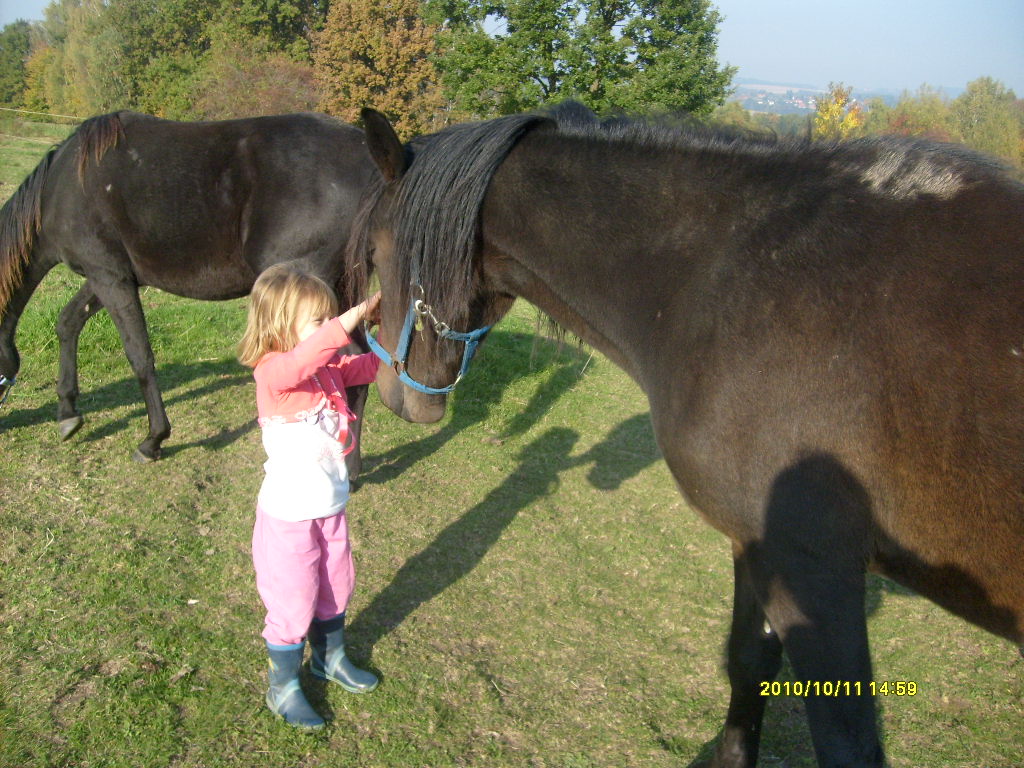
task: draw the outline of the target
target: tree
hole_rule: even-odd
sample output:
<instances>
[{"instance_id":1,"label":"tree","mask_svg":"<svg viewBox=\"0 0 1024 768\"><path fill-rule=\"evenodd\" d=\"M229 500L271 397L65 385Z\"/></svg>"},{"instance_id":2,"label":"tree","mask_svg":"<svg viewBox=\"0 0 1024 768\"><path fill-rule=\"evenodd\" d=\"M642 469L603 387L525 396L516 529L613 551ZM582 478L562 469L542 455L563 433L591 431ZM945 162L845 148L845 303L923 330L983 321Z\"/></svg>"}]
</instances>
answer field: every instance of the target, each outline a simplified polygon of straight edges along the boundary
<instances>
[{"instance_id":1,"label":"tree","mask_svg":"<svg viewBox=\"0 0 1024 768\"><path fill-rule=\"evenodd\" d=\"M337 0L331 4L324 30L316 37L313 56L315 76L321 91L320 109L349 122L355 122L362 107L371 106L386 114L401 137L407 138L435 127L435 118L442 105L436 71L430 59L435 50L436 30L421 19L419 0Z\"/></svg>"},{"instance_id":2,"label":"tree","mask_svg":"<svg viewBox=\"0 0 1024 768\"><path fill-rule=\"evenodd\" d=\"M868 101L865 111L865 118L863 129L866 135L875 135L888 132L893 113L893 108L882 97L874 97Z\"/></svg>"},{"instance_id":3,"label":"tree","mask_svg":"<svg viewBox=\"0 0 1024 768\"><path fill-rule=\"evenodd\" d=\"M295 60L288 54L275 50L271 39L252 36L247 29L238 27L232 19L226 19L211 26L211 45L199 70L194 90L194 110L204 119L223 119L311 110L316 108L318 100L311 63Z\"/></svg>"},{"instance_id":4,"label":"tree","mask_svg":"<svg viewBox=\"0 0 1024 768\"><path fill-rule=\"evenodd\" d=\"M814 121L813 138L835 141L848 139L858 135L864 122L864 114L862 108L852 100L852 87L848 87L841 83L830 83L829 94L818 100Z\"/></svg>"},{"instance_id":5,"label":"tree","mask_svg":"<svg viewBox=\"0 0 1024 768\"><path fill-rule=\"evenodd\" d=\"M744 131L755 131L759 128L750 112L738 101L729 101L715 110L710 117L709 122L713 125L723 126Z\"/></svg>"},{"instance_id":6,"label":"tree","mask_svg":"<svg viewBox=\"0 0 1024 768\"><path fill-rule=\"evenodd\" d=\"M27 75L26 98L38 107L81 115L126 108L179 119L313 108L310 41L314 31L322 26L326 12L326 0L82 0L53 0L46 10L46 21L40 24Z\"/></svg>"},{"instance_id":7,"label":"tree","mask_svg":"<svg viewBox=\"0 0 1024 768\"><path fill-rule=\"evenodd\" d=\"M246 31L250 39L263 38L272 50L282 52L294 61L310 62L313 37L323 28L327 16L328 0L225 0L226 10L230 10L231 21Z\"/></svg>"},{"instance_id":8,"label":"tree","mask_svg":"<svg viewBox=\"0 0 1024 768\"><path fill-rule=\"evenodd\" d=\"M62 66L65 80L64 97L67 103L62 107L77 115L88 115L133 106L133 96L137 94L137 85L128 78L124 63L123 32L110 20L110 8L101 0L83 0L78 6L68 8L66 19L66 34L62 49Z\"/></svg>"},{"instance_id":9,"label":"tree","mask_svg":"<svg viewBox=\"0 0 1024 768\"><path fill-rule=\"evenodd\" d=\"M40 45L33 50L26 63L26 83L23 95L23 104L26 109L42 112L56 111L57 101L53 98L51 82L56 79L57 68L53 62L59 54L55 47L47 45Z\"/></svg>"},{"instance_id":10,"label":"tree","mask_svg":"<svg viewBox=\"0 0 1024 768\"><path fill-rule=\"evenodd\" d=\"M637 11L624 26L623 37L631 41L631 76L616 85L612 101L608 106L637 110L683 110L695 114L707 114L724 101L735 70L731 68L718 69L717 60L717 29L722 17L706 0L647 0L636 3Z\"/></svg>"},{"instance_id":11,"label":"tree","mask_svg":"<svg viewBox=\"0 0 1024 768\"><path fill-rule=\"evenodd\" d=\"M895 108L889 112L887 125L883 126L871 120L872 131L927 138L936 141L955 141L959 138L951 117L950 108L947 98L938 90L927 85L922 85L914 96L904 91Z\"/></svg>"},{"instance_id":12,"label":"tree","mask_svg":"<svg viewBox=\"0 0 1024 768\"><path fill-rule=\"evenodd\" d=\"M197 116L193 108L193 92L199 77L199 70L210 45L208 27L213 20L230 14L229 0L106 0L105 26L113 31L113 41L105 48L119 79L118 108L130 108L165 117L177 119L189 119Z\"/></svg>"},{"instance_id":13,"label":"tree","mask_svg":"<svg viewBox=\"0 0 1024 768\"><path fill-rule=\"evenodd\" d=\"M968 83L966 91L952 102L952 119L963 141L973 148L1008 159L1020 168L1022 164L1021 150L1022 136L1020 121L1017 116L1016 99L1013 91L1008 89L1001 83L989 77L983 77Z\"/></svg>"},{"instance_id":14,"label":"tree","mask_svg":"<svg viewBox=\"0 0 1024 768\"><path fill-rule=\"evenodd\" d=\"M447 95L461 111L483 117L526 110L551 102L574 97L599 112L618 110L682 110L705 115L723 102L735 69L717 67L717 27L722 18L707 0L516 0L496 3L485 0L427 0L428 18L442 28L441 51L436 58Z\"/></svg>"},{"instance_id":15,"label":"tree","mask_svg":"<svg viewBox=\"0 0 1024 768\"><path fill-rule=\"evenodd\" d=\"M26 84L26 62L30 53L30 26L27 21L19 20L5 26L0 31L0 104L7 104L21 107Z\"/></svg>"}]
</instances>

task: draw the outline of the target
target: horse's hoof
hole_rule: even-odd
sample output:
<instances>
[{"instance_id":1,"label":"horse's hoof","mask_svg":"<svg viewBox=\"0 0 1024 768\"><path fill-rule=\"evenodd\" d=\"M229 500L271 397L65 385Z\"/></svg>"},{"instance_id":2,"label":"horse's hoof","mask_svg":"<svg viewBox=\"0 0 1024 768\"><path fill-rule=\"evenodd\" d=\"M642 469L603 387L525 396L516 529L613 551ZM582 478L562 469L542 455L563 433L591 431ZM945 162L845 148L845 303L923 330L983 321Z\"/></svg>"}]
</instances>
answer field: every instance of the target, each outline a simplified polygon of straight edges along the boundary
<instances>
[{"instance_id":1,"label":"horse's hoof","mask_svg":"<svg viewBox=\"0 0 1024 768\"><path fill-rule=\"evenodd\" d=\"M160 455L158 450L154 456L149 456L142 452L141 449L137 448L132 455L133 461L143 464L152 463L159 459Z\"/></svg>"},{"instance_id":2,"label":"horse's hoof","mask_svg":"<svg viewBox=\"0 0 1024 768\"><path fill-rule=\"evenodd\" d=\"M58 423L61 441L66 441L78 431L84 423L84 419L79 415L60 420Z\"/></svg>"}]
</instances>

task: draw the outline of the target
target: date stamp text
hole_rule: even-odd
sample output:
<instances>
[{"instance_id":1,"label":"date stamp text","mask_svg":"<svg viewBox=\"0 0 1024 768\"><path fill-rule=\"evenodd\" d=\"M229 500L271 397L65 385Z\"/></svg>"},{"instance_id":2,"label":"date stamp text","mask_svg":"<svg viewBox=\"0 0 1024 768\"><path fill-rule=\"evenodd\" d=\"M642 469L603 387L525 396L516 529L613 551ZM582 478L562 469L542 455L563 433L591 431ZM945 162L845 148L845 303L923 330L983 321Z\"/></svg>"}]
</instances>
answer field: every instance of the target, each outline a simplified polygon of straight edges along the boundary
<instances>
[{"instance_id":1,"label":"date stamp text","mask_svg":"<svg viewBox=\"0 0 1024 768\"><path fill-rule=\"evenodd\" d=\"M776 697L835 697L868 695L873 696L915 696L918 692L918 683L911 681L868 681L761 681L760 686L760 695Z\"/></svg>"}]
</instances>

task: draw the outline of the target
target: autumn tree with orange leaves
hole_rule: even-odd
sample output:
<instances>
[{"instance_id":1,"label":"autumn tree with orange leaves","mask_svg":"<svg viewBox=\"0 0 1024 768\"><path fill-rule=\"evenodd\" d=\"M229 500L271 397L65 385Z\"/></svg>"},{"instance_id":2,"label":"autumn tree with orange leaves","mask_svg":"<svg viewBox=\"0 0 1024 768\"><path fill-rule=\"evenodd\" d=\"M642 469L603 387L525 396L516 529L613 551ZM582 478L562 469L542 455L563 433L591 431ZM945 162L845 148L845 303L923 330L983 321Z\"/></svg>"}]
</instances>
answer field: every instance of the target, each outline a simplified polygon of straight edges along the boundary
<instances>
[{"instance_id":1,"label":"autumn tree with orange leaves","mask_svg":"<svg viewBox=\"0 0 1024 768\"><path fill-rule=\"evenodd\" d=\"M317 37L314 52L315 75L321 94L319 109L349 122L356 122L361 107L370 106L388 115L400 137L404 139L436 129L436 118L443 102L431 56L435 49L436 30L423 22L419 0L341 0L331 3L325 27Z\"/></svg>"}]
</instances>

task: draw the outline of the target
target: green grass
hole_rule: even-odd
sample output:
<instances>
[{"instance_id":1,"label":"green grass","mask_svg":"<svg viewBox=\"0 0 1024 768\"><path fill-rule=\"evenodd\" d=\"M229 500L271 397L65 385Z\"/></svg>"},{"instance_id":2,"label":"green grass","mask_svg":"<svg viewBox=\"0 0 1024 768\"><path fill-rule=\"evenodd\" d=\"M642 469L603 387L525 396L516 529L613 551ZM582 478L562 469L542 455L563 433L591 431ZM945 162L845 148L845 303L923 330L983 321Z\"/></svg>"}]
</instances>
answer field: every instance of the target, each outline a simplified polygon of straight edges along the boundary
<instances>
[{"instance_id":1,"label":"green grass","mask_svg":"<svg viewBox=\"0 0 1024 768\"><path fill-rule=\"evenodd\" d=\"M76 126L47 123L40 123L9 116L9 113L0 113L0 201L6 200L25 176L35 167L47 149L66 138Z\"/></svg>"},{"instance_id":2,"label":"green grass","mask_svg":"<svg viewBox=\"0 0 1024 768\"><path fill-rule=\"evenodd\" d=\"M602 356L536 339L531 311L521 305L492 333L441 424L406 425L371 396L364 432L365 473L349 508L359 576L348 633L353 657L382 675L382 687L365 698L311 684L312 700L332 721L320 735L298 735L276 720L263 707L262 607L256 594L248 549L262 460L250 373L232 358L245 319L243 302L200 303L149 290L143 296L173 433L162 461L141 467L129 458L145 431L145 411L113 325L104 312L89 321L81 341L82 431L66 444L57 439L55 317L81 280L59 267L38 290L18 330L23 372L0 418L0 759L2 768L281 766L585 768L683 766L711 749L728 703L722 653L731 607L731 564L727 542L682 502L654 445L644 399L636 386ZM1021 766L1024 713L1024 663L1015 649L887 582L871 580L870 622L877 679L915 681L918 696L880 699L885 742L893 767ZM770 700L761 765L813 766L801 703L781 698Z\"/></svg>"}]
</instances>

